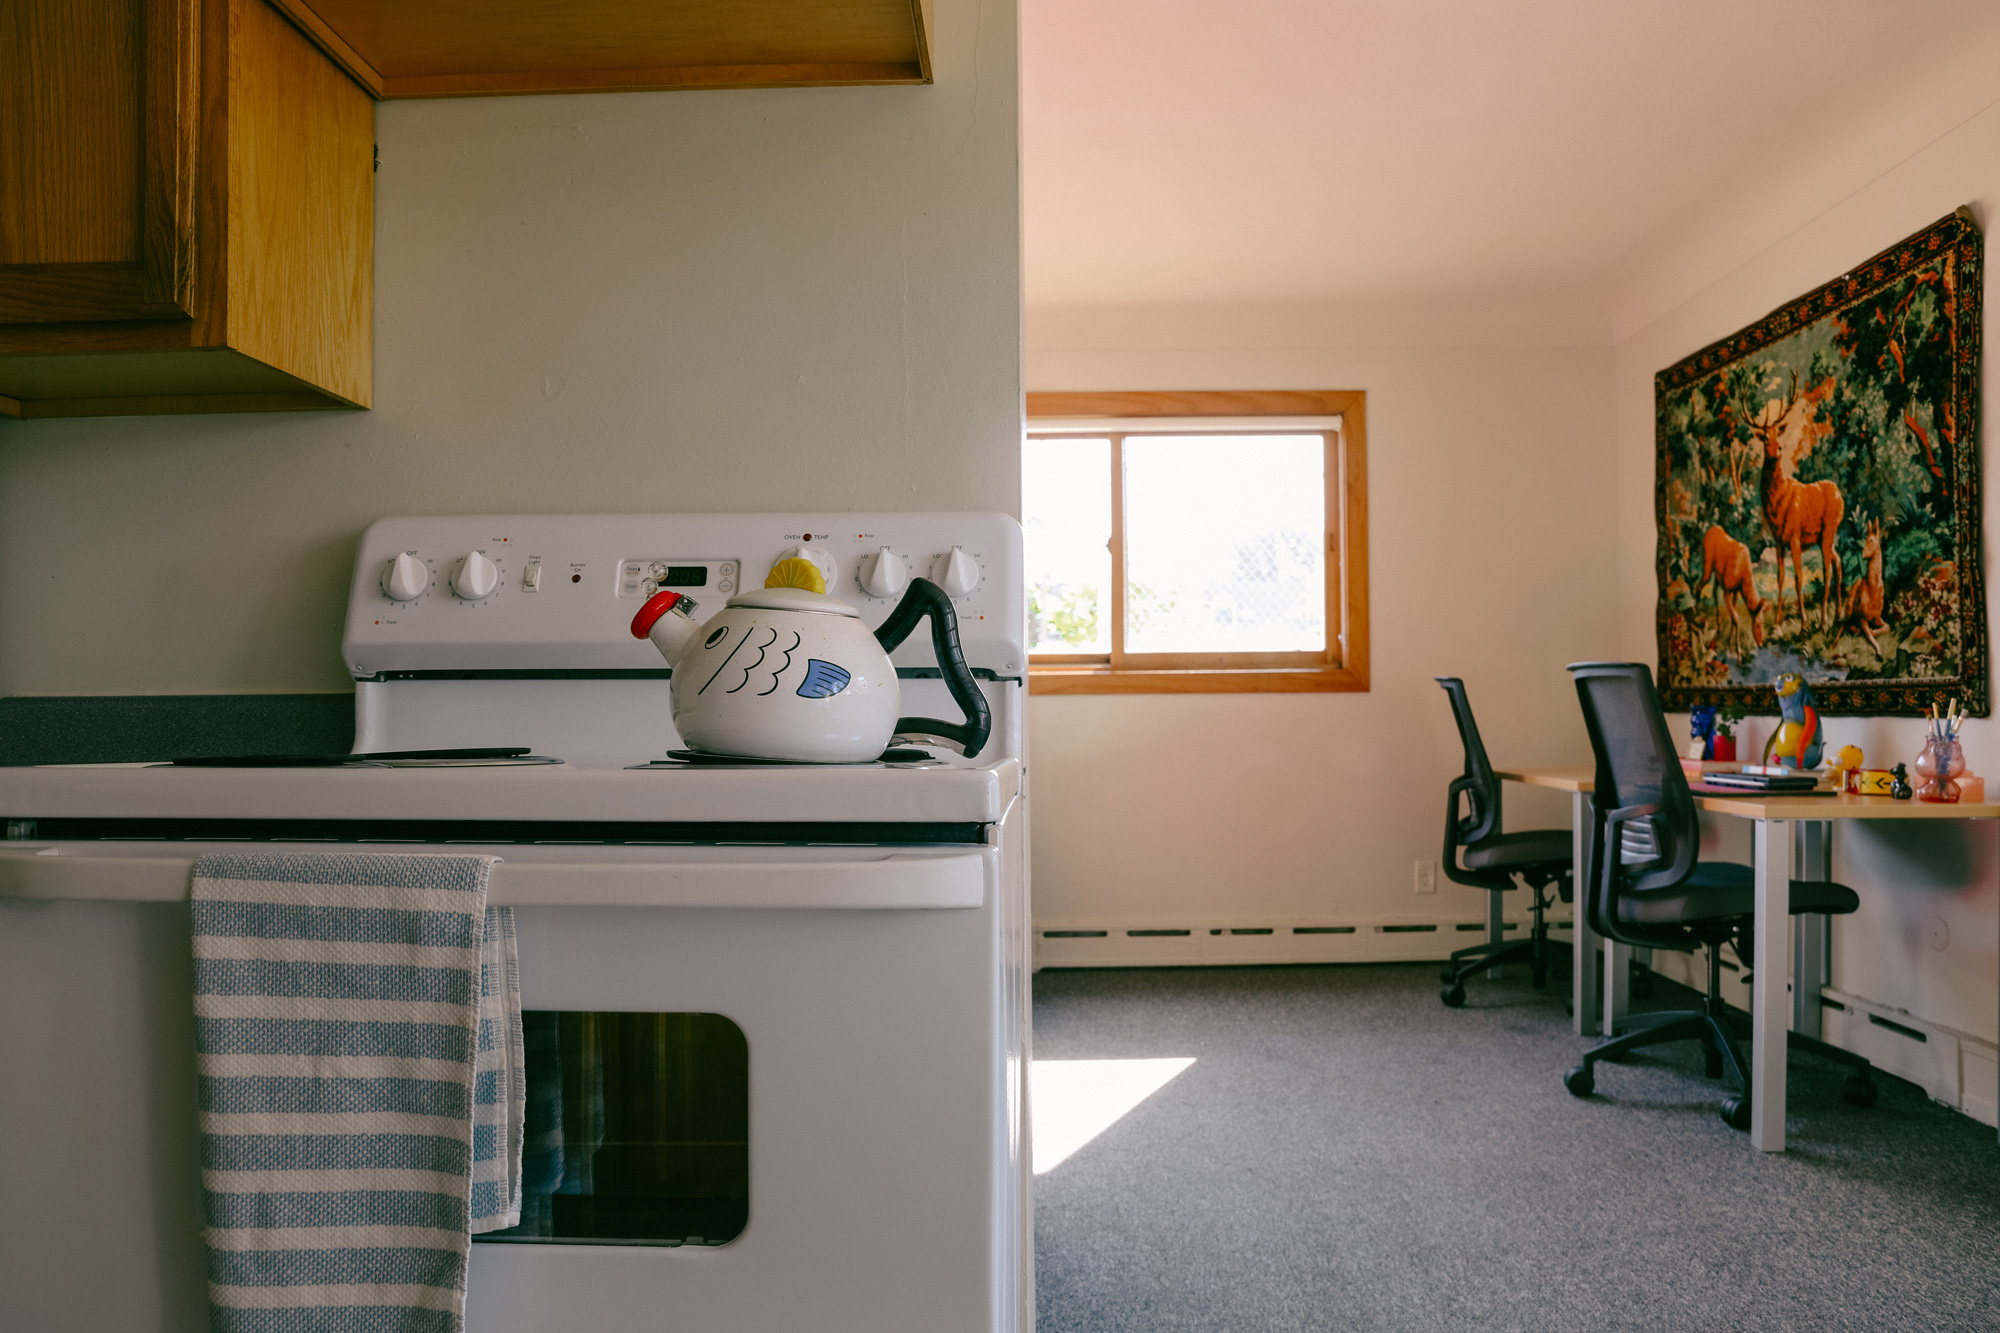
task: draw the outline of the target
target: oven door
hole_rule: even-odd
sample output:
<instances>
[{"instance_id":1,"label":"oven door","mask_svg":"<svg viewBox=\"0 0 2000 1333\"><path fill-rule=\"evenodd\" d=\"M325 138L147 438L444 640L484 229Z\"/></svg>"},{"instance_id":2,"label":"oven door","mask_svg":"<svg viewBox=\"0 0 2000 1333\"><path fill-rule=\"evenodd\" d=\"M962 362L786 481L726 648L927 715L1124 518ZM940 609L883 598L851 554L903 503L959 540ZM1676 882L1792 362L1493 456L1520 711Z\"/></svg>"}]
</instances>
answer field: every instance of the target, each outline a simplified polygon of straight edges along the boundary
<instances>
[{"instance_id":1,"label":"oven door","mask_svg":"<svg viewBox=\"0 0 2000 1333\"><path fill-rule=\"evenodd\" d=\"M987 846L456 846L499 855L492 900L516 906L524 1009L529 1027L530 1149L523 1227L473 1247L467 1321L483 1333L563 1329L1013 1331L1022 1317L1021 961L1024 911L1007 837ZM13 1203L0 1218L0 1323L21 1327L204 1328L185 894L195 844L15 844L0 850L0 1006L15 1019L0 1029L0 1060L13 1090L0 1099L0 1169Z\"/></svg>"}]
</instances>

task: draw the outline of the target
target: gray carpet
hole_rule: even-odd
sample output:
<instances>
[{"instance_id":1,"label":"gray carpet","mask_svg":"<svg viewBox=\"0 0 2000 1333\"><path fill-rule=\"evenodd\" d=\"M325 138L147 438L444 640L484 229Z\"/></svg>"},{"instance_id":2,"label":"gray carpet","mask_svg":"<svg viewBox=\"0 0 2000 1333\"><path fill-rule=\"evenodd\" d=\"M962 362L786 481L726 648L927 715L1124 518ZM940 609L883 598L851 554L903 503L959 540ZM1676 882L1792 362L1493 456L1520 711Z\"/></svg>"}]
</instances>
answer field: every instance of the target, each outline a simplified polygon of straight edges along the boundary
<instances>
[{"instance_id":1,"label":"gray carpet","mask_svg":"<svg viewBox=\"0 0 2000 1333\"><path fill-rule=\"evenodd\" d=\"M1595 1099L1572 1100L1559 1081L1581 1049L1555 991L1533 992L1524 979L1472 983L1468 1008L1449 1012L1438 1003L1435 965L1044 971L1035 978L1035 1055L1051 1059L1195 1056L1196 1064L1035 1184L1040 1333L1288 1333L1292 1330L2000 1330L2000 1150L1993 1130L1933 1104L1911 1085L1879 1076L1881 1101L1864 1111L1841 1100L1842 1070L1807 1056L1792 1056L1787 1154L1762 1155L1718 1119L1719 1086L1702 1078L1698 1049L1686 1042L1599 1069Z\"/></svg>"}]
</instances>

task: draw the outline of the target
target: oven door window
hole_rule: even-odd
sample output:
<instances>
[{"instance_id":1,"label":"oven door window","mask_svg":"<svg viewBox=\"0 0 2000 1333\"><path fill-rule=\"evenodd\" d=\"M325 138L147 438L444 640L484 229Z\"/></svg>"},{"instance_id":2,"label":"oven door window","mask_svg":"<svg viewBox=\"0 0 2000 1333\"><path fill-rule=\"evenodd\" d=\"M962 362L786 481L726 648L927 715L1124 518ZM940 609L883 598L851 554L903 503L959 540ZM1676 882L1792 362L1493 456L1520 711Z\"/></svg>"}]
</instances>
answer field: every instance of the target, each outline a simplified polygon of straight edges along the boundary
<instances>
[{"instance_id":1,"label":"oven door window","mask_svg":"<svg viewBox=\"0 0 2000 1333\"><path fill-rule=\"evenodd\" d=\"M527 1082L522 1224L473 1237L480 1242L722 1245L740 1235L748 1220L748 1066L746 1038L737 1024L718 1014L527 1011L523 1013Z\"/></svg>"}]
</instances>

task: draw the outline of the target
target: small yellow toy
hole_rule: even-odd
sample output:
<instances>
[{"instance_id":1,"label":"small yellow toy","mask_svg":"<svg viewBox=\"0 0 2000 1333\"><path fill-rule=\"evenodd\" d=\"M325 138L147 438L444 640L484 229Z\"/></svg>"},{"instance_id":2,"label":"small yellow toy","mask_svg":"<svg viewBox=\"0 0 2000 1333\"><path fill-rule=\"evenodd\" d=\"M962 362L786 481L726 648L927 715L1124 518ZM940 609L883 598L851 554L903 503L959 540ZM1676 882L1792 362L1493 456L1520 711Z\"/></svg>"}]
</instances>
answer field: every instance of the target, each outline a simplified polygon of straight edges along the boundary
<instances>
[{"instance_id":1,"label":"small yellow toy","mask_svg":"<svg viewBox=\"0 0 2000 1333\"><path fill-rule=\"evenodd\" d=\"M1827 767L1836 789L1853 792L1858 789L1859 774L1864 765L1864 753L1859 747L1850 744L1842 747L1830 760Z\"/></svg>"}]
</instances>

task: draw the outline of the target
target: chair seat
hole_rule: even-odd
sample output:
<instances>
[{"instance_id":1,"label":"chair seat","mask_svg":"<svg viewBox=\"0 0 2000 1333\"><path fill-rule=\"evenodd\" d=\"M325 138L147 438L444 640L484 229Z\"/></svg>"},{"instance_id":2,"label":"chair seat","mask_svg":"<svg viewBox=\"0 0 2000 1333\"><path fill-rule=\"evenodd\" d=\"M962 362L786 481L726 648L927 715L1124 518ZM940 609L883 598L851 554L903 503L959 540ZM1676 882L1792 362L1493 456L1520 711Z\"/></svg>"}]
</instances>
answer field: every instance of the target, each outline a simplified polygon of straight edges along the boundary
<instances>
[{"instance_id":1,"label":"chair seat","mask_svg":"<svg viewBox=\"0 0 2000 1333\"><path fill-rule=\"evenodd\" d=\"M1464 864L1469 869L1513 869L1539 864L1568 863L1572 858L1572 836L1569 830L1535 830L1498 834L1464 846Z\"/></svg>"},{"instance_id":2,"label":"chair seat","mask_svg":"<svg viewBox=\"0 0 2000 1333\"><path fill-rule=\"evenodd\" d=\"M1683 925L1754 915L1754 870L1740 863L1699 861L1686 883L1671 888L1628 892L1619 896L1618 919L1636 925ZM1847 886L1829 881L1791 880L1789 913L1850 914L1858 909L1858 895Z\"/></svg>"}]
</instances>

